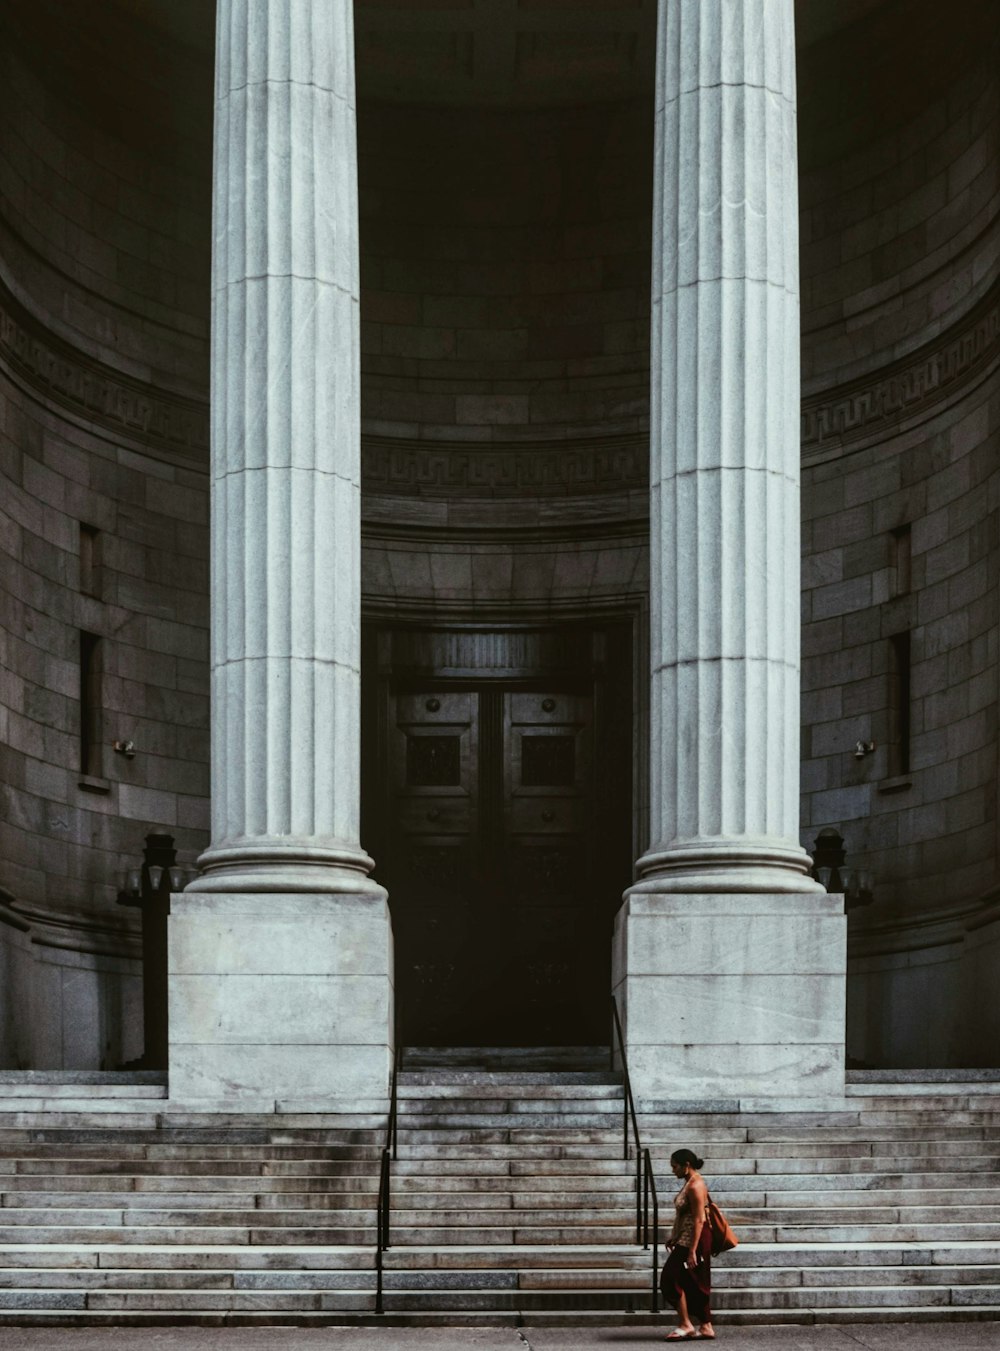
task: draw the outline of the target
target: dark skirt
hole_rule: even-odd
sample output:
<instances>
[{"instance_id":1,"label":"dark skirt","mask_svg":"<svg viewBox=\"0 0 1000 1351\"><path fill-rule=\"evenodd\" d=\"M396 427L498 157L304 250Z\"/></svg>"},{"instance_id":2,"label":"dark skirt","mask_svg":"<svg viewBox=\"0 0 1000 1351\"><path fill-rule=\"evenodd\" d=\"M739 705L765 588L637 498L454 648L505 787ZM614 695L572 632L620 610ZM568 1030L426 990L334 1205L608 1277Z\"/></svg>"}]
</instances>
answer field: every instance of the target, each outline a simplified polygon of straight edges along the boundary
<instances>
[{"instance_id":1,"label":"dark skirt","mask_svg":"<svg viewBox=\"0 0 1000 1351\"><path fill-rule=\"evenodd\" d=\"M689 1249L679 1245L672 1249L663 1268L661 1276L661 1290L664 1300L676 1310L679 1306L679 1298L682 1293L686 1300L689 1317L696 1325L711 1321L710 1301L711 1287L711 1227L705 1222L699 1237L698 1252L700 1260L693 1271L686 1267Z\"/></svg>"}]
</instances>

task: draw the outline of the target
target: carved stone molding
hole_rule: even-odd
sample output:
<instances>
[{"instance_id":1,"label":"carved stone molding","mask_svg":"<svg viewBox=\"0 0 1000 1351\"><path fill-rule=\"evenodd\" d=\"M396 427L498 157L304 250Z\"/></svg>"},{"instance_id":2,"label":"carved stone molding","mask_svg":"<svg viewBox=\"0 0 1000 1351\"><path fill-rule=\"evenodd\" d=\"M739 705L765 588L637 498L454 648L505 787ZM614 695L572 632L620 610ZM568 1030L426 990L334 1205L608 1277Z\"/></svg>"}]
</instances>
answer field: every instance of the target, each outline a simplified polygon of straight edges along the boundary
<instances>
[{"instance_id":1,"label":"carved stone molding","mask_svg":"<svg viewBox=\"0 0 1000 1351\"><path fill-rule=\"evenodd\" d=\"M159 390L153 384L131 378L88 356L43 328L5 288L0 284L0 367L37 395L80 420L114 436L141 445L142 449L181 457L201 467L207 467L209 444L208 403Z\"/></svg>"},{"instance_id":2,"label":"carved stone molding","mask_svg":"<svg viewBox=\"0 0 1000 1351\"><path fill-rule=\"evenodd\" d=\"M629 436L551 443L507 445L409 441L362 436L362 470L364 491L380 495L445 500L452 498L586 498L631 488L645 488L649 468L646 438ZM207 402L166 392L91 358L45 329L0 283L0 366L24 387L81 422L151 453L207 469L209 449L209 414ZM802 456L805 464L821 461L884 439L902 426L926 420L1000 359L1000 282L962 321L906 358L867 377L806 397L802 405Z\"/></svg>"},{"instance_id":3,"label":"carved stone molding","mask_svg":"<svg viewBox=\"0 0 1000 1351\"><path fill-rule=\"evenodd\" d=\"M864 378L803 399L802 408L802 458L805 463L831 458L845 450L855 450L884 438L903 424L912 425L928 419L988 369L1000 355L1000 282L958 323L907 357Z\"/></svg>"},{"instance_id":4,"label":"carved stone molding","mask_svg":"<svg viewBox=\"0 0 1000 1351\"><path fill-rule=\"evenodd\" d=\"M362 443L362 471L364 488L368 491L437 497L586 495L646 484L647 476L647 443L645 438L621 437L576 441L564 445L540 444L515 445L426 443L365 437Z\"/></svg>"}]
</instances>

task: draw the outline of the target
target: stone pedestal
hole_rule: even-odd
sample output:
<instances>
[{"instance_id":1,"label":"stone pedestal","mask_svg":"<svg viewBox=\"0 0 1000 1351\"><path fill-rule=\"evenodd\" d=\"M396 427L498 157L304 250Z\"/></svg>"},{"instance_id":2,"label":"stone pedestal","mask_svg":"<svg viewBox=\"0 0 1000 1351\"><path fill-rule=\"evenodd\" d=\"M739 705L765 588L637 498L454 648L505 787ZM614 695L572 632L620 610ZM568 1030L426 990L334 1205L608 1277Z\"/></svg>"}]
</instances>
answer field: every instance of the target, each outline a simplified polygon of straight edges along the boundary
<instances>
[{"instance_id":1,"label":"stone pedestal","mask_svg":"<svg viewBox=\"0 0 1000 1351\"><path fill-rule=\"evenodd\" d=\"M795 1106L795 1100L840 1097L844 1088L846 925L842 896L822 895L704 893L697 896L631 893L616 918L613 960L614 992L622 1010L628 1065L636 1100L713 1101L730 1103L755 1098Z\"/></svg>"},{"instance_id":2,"label":"stone pedestal","mask_svg":"<svg viewBox=\"0 0 1000 1351\"><path fill-rule=\"evenodd\" d=\"M385 892L368 878L373 863L360 845L360 409L359 278L352 0L218 0L217 15L212 304L212 842L199 861L204 875L174 904L170 930L171 1095L185 1098L275 1101L314 1098L344 1105L387 1096L392 1025L391 938Z\"/></svg>"},{"instance_id":3,"label":"stone pedestal","mask_svg":"<svg viewBox=\"0 0 1000 1351\"><path fill-rule=\"evenodd\" d=\"M614 973L634 1090L639 1097L825 1096L843 1092L844 908L809 877L810 860L798 842L800 601L798 224L793 0L660 0L657 59L651 345L650 551L650 845L637 864L637 880L618 918Z\"/></svg>"},{"instance_id":4,"label":"stone pedestal","mask_svg":"<svg viewBox=\"0 0 1000 1351\"><path fill-rule=\"evenodd\" d=\"M185 893L173 898L170 957L170 1098L186 1105L233 1105L256 1111L382 1111L392 1061L393 991L392 933L381 896L336 895L326 896Z\"/></svg>"}]
</instances>

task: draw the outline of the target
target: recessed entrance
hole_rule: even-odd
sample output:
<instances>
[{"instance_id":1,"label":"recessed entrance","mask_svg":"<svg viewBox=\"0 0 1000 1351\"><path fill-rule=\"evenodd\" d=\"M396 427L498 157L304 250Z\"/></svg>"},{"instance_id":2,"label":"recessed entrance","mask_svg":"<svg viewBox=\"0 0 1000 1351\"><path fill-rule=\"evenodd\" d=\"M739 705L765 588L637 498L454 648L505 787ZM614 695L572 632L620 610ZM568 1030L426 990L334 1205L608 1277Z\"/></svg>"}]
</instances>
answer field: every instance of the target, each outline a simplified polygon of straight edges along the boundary
<instances>
[{"instance_id":1,"label":"recessed entrance","mask_svg":"<svg viewBox=\"0 0 1000 1351\"><path fill-rule=\"evenodd\" d=\"M379 804L364 826L377 860L377 877L388 887L393 921L401 1038L409 1045L574 1045L606 1038L611 924L630 874L631 626L610 625L597 629L478 631L380 630L368 644L378 671L377 690L368 683L366 769L379 786L362 800Z\"/></svg>"}]
</instances>

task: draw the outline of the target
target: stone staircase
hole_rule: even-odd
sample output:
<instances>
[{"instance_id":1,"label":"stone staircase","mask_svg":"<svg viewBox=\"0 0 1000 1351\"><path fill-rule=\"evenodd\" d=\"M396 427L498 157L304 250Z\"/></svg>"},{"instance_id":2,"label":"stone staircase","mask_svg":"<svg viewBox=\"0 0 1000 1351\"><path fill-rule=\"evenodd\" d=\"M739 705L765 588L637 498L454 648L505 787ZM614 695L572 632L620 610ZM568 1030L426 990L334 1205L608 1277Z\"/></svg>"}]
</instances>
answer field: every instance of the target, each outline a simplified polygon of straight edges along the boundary
<instances>
[{"instance_id":1,"label":"stone staircase","mask_svg":"<svg viewBox=\"0 0 1000 1351\"><path fill-rule=\"evenodd\" d=\"M374 1248L379 1159L385 1128L385 1115L209 1115L178 1110L168 1102L164 1075L0 1074L0 1325L327 1322L374 1313Z\"/></svg>"},{"instance_id":2,"label":"stone staircase","mask_svg":"<svg viewBox=\"0 0 1000 1351\"><path fill-rule=\"evenodd\" d=\"M0 1323L375 1323L375 1213L385 1115L208 1115L179 1111L156 1076L48 1076L0 1074ZM794 1112L766 1111L767 1104L644 1104L639 1128L655 1159L665 1228L675 1183L667 1168L670 1151L685 1144L703 1153L712 1192L739 1230L741 1246L716 1262L714 1304L720 1324L1000 1319L1000 1083L989 1078L896 1084L855 1076L845 1100ZM408 1053L399 1089L399 1158L393 1165L392 1245L384 1257L384 1321L414 1323L648 1322L651 1257L635 1244L634 1163L622 1159L622 1091L601 1050L552 1053L487 1051L472 1054Z\"/></svg>"}]
</instances>

